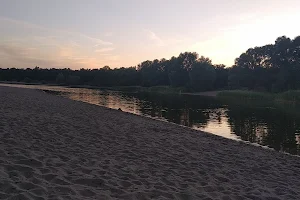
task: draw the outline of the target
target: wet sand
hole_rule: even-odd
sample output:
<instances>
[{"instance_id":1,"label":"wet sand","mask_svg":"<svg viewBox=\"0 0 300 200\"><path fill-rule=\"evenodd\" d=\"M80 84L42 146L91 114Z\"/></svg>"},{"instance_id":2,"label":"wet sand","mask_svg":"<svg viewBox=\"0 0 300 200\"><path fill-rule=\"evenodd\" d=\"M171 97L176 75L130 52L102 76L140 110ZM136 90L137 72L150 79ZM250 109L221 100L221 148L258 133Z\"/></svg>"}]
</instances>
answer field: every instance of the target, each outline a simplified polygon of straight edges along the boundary
<instances>
[{"instance_id":1,"label":"wet sand","mask_svg":"<svg viewBox=\"0 0 300 200\"><path fill-rule=\"evenodd\" d=\"M142 117L106 108L66 99L34 90L4 87L0 87L0 199L92 199L217 199L224 200L263 199L268 200L285 199L300 199L300 158L269 150L171 124Z\"/></svg>"}]
</instances>

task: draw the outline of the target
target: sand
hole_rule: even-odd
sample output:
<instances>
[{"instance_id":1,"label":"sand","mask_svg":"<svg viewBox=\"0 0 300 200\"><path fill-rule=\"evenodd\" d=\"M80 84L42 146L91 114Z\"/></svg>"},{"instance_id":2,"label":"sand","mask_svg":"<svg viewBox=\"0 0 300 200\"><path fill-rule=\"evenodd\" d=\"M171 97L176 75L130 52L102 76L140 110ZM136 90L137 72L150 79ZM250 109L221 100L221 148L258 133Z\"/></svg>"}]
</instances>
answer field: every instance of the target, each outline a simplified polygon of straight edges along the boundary
<instances>
[{"instance_id":1,"label":"sand","mask_svg":"<svg viewBox=\"0 0 300 200\"><path fill-rule=\"evenodd\" d=\"M300 199L300 158L269 150L171 124L142 117L120 111L74 101L35 90L4 87L0 87L0 199L70 199L74 200L89 199L208 199L228 200L233 199L263 199L268 200L285 199Z\"/></svg>"}]
</instances>

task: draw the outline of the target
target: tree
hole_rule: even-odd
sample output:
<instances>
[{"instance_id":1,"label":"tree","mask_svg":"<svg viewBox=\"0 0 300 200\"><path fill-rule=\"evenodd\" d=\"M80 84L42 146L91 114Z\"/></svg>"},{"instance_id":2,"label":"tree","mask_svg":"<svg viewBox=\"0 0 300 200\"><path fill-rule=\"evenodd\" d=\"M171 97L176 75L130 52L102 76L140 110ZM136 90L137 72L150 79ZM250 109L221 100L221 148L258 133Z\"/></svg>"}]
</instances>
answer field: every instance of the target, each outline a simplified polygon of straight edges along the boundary
<instances>
[{"instance_id":1,"label":"tree","mask_svg":"<svg viewBox=\"0 0 300 200\"><path fill-rule=\"evenodd\" d=\"M189 75L188 71L190 70L192 65L195 63L198 58L198 54L194 52L193 53L189 52L184 52L186 53L182 53L176 58L177 57L172 57L169 63L168 74L171 85L171 86L176 87L183 87L188 86L189 82Z\"/></svg>"},{"instance_id":2,"label":"tree","mask_svg":"<svg viewBox=\"0 0 300 200\"><path fill-rule=\"evenodd\" d=\"M275 44L271 44L260 47L250 48L238 58L236 60L232 70L229 71L229 82L231 86L235 84L235 87L245 87L249 89L259 90L263 89L269 91L278 92L290 89L296 89L300 87L300 80L299 82L300 74L300 39L298 36L293 40L284 36L276 38Z\"/></svg>"},{"instance_id":3,"label":"tree","mask_svg":"<svg viewBox=\"0 0 300 200\"><path fill-rule=\"evenodd\" d=\"M65 82L65 78L63 74L61 73L59 73L56 77L56 83L61 84Z\"/></svg>"},{"instance_id":4,"label":"tree","mask_svg":"<svg viewBox=\"0 0 300 200\"><path fill-rule=\"evenodd\" d=\"M203 57L199 58L196 62L194 62L190 68L189 73L190 83L192 87L195 91L205 91L213 89L214 84L216 77L216 73L214 68L212 64L210 59L202 56Z\"/></svg>"},{"instance_id":5,"label":"tree","mask_svg":"<svg viewBox=\"0 0 300 200\"><path fill-rule=\"evenodd\" d=\"M67 78L66 83L70 85L79 85L80 83L80 77L79 76L69 75Z\"/></svg>"},{"instance_id":6,"label":"tree","mask_svg":"<svg viewBox=\"0 0 300 200\"><path fill-rule=\"evenodd\" d=\"M160 60L156 59L157 60L149 61L150 60L145 61L138 65L138 71L140 72L141 76L142 86L149 86L166 85L168 84L168 80L166 66L166 62L168 62L164 59Z\"/></svg>"},{"instance_id":7,"label":"tree","mask_svg":"<svg viewBox=\"0 0 300 200\"><path fill-rule=\"evenodd\" d=\"M228 72L229 70L225 67L227 66L220 64L222 65L216 65L212 66L215 68L216 75L216 79L214 83L214 87L213 88L217 90L220 89L226 89L228 86Z\"/></svg>"},{"instance_id":8,"label":"tree","mask_svg":"<svg viewBox=\"0 0 300 200\"><path fill-rule=\"evenodd\" d=\"M28 83L32 82L32 80L30 78L26 77L25 78L23 81L23 82Z\"/></svg>"},{"instance_id":9,"label":"tree","mask_svg":"<svg viewBox=\"0 0 300 200\"><path fill-rule=\"evenodd\" d=\"M107 71L111 70L109 66L107 66L107 65L102 68L102 69Z\"/></svg>"}]
</instances>

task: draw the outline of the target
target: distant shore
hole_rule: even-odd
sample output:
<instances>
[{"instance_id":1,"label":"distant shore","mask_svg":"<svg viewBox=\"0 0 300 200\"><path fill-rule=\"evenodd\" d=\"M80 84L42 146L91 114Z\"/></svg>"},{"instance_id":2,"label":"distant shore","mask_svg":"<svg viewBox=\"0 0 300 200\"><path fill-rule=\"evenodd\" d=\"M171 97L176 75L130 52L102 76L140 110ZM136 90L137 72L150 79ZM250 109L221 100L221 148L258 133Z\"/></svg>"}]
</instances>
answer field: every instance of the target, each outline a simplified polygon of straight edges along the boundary
<instances>
[{"instance_id":1,"label":"distant shore","mask_svg":"<svg viewBox=\"0 0 300 200\"><path fill-rule=\"evenodd\" d=\"M300 176L299 172L300 158L238 142L171 124L142 117L119 111L75 101L34 90L5 87L0 87L0 138L0 197L4 199L111 199L257 199L300 199Z\"/></svg>"},{"instance_id":2,"label":"distant shore","mask_svg":"<svg viewBox=\"0 0 300 200\"><path fill-rule=\"evenodd\" d=\"M222 91L209 91L205 92L201 92L187 93L183 93L181 94L192 95L197 95L204 96L213 97L217 97L217 95Z\"/></svg>"},{"instance_id":3,"label":"distant shore","mask_svg":"<svg viewBox=\"0 0 300 200\"><path fill-rule=\"evenodd\" d=\"M6 81L0 81L0 83L7 84L13 84L36 85L57 86L69 87L73 88L77 88L98 89L102 89L118 91L129 92L143 92L160 93L175 94L192 95L196 95L207 96L216 97L219 92L221 92L222 91L217 91L197 92L186 92L184 88L174 88L167 86L156 86L152 87L132 86L124 86L104 87L85 85L67 85L53 84L47 83L49 84L43 83L28 83L24 82Z\"/></svg>"}]
</instances>

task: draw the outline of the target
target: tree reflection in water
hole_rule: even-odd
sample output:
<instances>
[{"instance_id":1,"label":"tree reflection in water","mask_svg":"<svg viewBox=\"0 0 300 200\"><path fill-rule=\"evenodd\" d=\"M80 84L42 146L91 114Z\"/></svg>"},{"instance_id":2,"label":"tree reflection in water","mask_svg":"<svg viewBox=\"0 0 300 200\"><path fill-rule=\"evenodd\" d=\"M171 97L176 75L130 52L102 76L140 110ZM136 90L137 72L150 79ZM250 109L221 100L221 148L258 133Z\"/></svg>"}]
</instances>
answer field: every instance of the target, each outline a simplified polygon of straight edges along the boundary
<instances>
[{"instance_id":1,"label":"tree reflection in water","mask_svg":"<svg viewBox=\"0 0 300 200\"><path fill-rule=\"evenodd\" d=\"M300 115L297 108L291 108L286 105L268 107L257 104L253 102L248 103L238 102L225 102L215 98L207 97L180 95L166 95L150 93L126 93L72 88L69 92L65 89L59 94L72 99L83 101L116 109L120 108L124 111L160 119L216 134L225 137L233 139L239 139L271 147L279 151L283 151L300 155Z\"/></svg>"}]
</instances>

